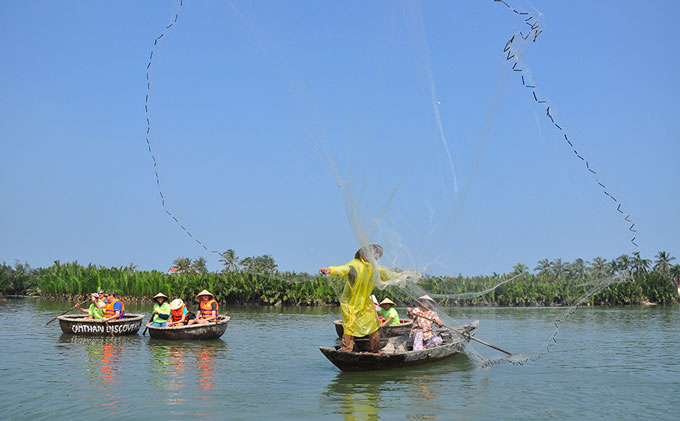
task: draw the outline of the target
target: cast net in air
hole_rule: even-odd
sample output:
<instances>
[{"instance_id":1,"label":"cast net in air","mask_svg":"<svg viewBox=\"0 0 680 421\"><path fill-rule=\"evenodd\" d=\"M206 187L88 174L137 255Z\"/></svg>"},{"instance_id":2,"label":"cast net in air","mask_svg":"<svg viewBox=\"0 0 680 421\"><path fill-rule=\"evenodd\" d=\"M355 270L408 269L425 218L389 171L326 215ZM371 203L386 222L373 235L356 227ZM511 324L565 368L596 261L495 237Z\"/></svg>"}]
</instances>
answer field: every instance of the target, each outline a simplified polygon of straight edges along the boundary
<instances>
[{"instance_id":1,"label":"cast net in air","mask_svg":"<svg viewBox=\"0 0 680 421\"><path fill-rule=\"evenodd\" d=\"M164 212L200 249L219 257L218 237L246 243L246 237L263 239L287 250L287 264L300 272L315 273L316 267L345 264L355 250L379 243L385 252L379 260L369 256L376 295L389 296L400 305L413 305L416 298L427 294L443 305L486 296L526 278L525 271L488 277L462 291L456 277L426 275L454 273L476 254L485 253L487 262L478 269L492 271L494 258L513 253L513 240L539 236L537 232L526 233L507 197L526 183L513 162L501 161L495 169L484 164L500 152L489 147L492 138L506 142L513 136L504 130L506 117L499 112L505 92L519 85L573 154L621 218L629 224L630 240L636 247L634 224L620 201L605 185L595 167L579 150L553 105L539 90L523 57L543 33L542 14L529 7L522 11L504 1L470 5L471 11L443 8L447 15L417 1L329 4L327 10L310 12L305 2L284 2L280 5L227 1L208 13L200 5L180 0L170 21L154 41L147 65L146 143L153 162L157 189ZM231 187L219 193L231 196L230 213L240 217L219 222L220 204L207 213L198 232L172 205L191 201L177 200L176 179L162 184L158 148L169 160L168 168L177 168L172 159L203 160L201 174L182 174L197 184L224 183ZM504 42L483 38L492 32L469 24L475 12L492 13L497 2L523 29L503 35ZM582 285L583 293L554 324L555 330L541 349L547 349L557 336L559 325L580 305L612 284L631 279L626 273ZM168 46L170 35L184 24L186 29L171 41L182 45L177 58ZM171 91L183 91L194 102L173 106ZM461 324L442 307L434 307L449 327ZM344 280L331 280L342 302L347 294ZM288 277L266 274L284 281L304 282L316 276ZM512 362L521 362L543 351L513 355ZM477 226L485 225L492 234L480 241ZM197 85L185 86L181 79L188 74ZM466 86L466 80L488 80L478 86ZM170 137L180 154L167 152ZM490 362L472 348L470 352L486 365ZM379 267L387 268L394 275L381 278ZM157 66L159 51L164 53L164 67ZM219 225L214 235L206 234L207 227ZM219 30L200 20L206 16ZM531 221L532 214L519 216Z\"/></svg>"}]
</instances>

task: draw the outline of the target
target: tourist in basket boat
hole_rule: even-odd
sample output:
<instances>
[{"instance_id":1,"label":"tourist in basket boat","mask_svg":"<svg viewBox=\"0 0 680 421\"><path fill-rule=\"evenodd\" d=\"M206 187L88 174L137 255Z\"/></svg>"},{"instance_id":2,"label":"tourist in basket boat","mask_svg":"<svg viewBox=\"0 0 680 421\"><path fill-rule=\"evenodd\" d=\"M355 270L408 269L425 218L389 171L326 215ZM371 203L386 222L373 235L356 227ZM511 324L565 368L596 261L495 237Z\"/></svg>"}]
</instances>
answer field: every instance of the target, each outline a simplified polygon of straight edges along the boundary
<instances>
[{"instance_id":1,"label":"tourist in basket boat","mask_svg":"<svg viewBox=\"0 0 680 421\"><path fill-rule=\"evenodd\" d=\"M189 321L188 325L199 324L207 324L211 322L216 322L218 317L218 310L219 306L215 299L213 294L206 290L202 290L196 297L199 301L199 312L197 313L195 318Z\"/></svg>"},{"instance_id":2,"label":"tourist in basket boat","mask_svg":"<svg viewBox=\"0 0 680 421\"><path fill-rule=\"evenodd\" d=\"M413 349L415 351L432 348L442 344L442 338L434 334L432 330L432 324L436 323L439 327L443 327L443 322L439 319L438 314L430 308L436 302L428 295L423 295L417 299L419 306L414 308L407 308L407 313L413 318L413 326L411 332L414 340Z\"/></svg>"},{"instance_id":3,"label":"tourist in basket boat","mask_svg":"<svg viewBox=\"0 0 680 421\"><path fill-rule=\"evenodd\" d=\"M386 325L400 325L400 319L396 310L394 307L395 303L388 298L384 298L380 303L380 313L383 317L383 321L381 321L381 327L384 327Z\"/></svg>"},{"instance_id":4,"label":"tourist in basket boat","mask_svg":"<svg viewBox=\"0 0 680 421\"><path fill-rule=\"evenodd\" d=\"M340 298L340 302L344 332L342 336L342 342L341 351L352 352L354 347L354 337L370 336L369 351L378 352L380 348L380 336L378 319L371 296L375 282L384 281L394 278L396 274L378 265L377 261L383 254L383 248L376 244L370 244L359 249L355 254L354 259L342 266L331 266L319 269L322 274L343 278L347 280ZM379 271L374 281L374 267Z\"/></svg>"},{"instance_id":5,"label":"tourist in basket boat","mask_svg":"<svg viewBox=\"0 0 680 421\"><path fill-rule=\"evenodd\" d=\"M195 318L194 314L189 312L183 300L179 299L174 299L170 304L171 315L171 319L166 326L175 326L177 325L182 326L187 324L189 320Z\"/></svg>"},{"instance_id":6,"label":"tourist in basket boat","mask_svg":"<svg viewBox=\"0 0 680 421\"><path fill-rule=\"evenodd\" d=\"M171 309L168 303L168 297L162 293L158 293L152 298L155 302L153 309L152 326L157 327L165 327L170 319L171 313Z\"/></svg>"},{"instance_id":7,"label":"tourist in basket boat","mask_svg":"<svg viewBox=\"0 0 680 421\"><path fill-rule=\"evenodd\" d=\"M381 312L381 308L379 303L375 295L371 295L370 297L373 303L376 314L378 317L378 321L381 327L383 324L384 320L385 320L383 315Z\"/></svg>"},{"instance_id":8,"label":"tourist in basket boat","mask_svg":"<svg viewBox=\"0 0 680 421\"><path fill-rule=\"evenodd\" d=\"M85 318L89 320L96 319L98 320L104 318L104 311L106 307L105 303L100 299L100 295L97 293L92 293L90 296L91 303L88 309L84 309L77 305L76 304L76 308L81 311L89 315Z\"/></svg>"},{"instance_id":9,"label":"tourist in basket boat","mask_svg":"<svg viewBox=\"0 0 680 421\"><path fill-rule=\"evenodd\" d=\"M123 318L125 313L125 309L124 305L120 300L115 297L116 293L112 290L108 290L110 291L106 294L106 306L104 316L102 319L104 322Z\"/></svg>"}]
</instances>

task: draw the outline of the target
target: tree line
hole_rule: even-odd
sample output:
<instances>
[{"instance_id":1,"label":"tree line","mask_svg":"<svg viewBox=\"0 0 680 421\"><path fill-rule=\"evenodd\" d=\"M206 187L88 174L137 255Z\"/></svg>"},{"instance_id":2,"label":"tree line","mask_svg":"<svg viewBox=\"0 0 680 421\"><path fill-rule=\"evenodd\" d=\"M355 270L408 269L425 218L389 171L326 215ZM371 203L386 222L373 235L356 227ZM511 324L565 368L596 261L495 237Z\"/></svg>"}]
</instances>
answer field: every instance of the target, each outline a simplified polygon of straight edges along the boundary
<instances>
[{"instance_id":1,"label":"tree line","mask_svg":"<svg viewBox=\"0 0 680 421\"><path fill-rule=\"evenodd\" d=\"M190 299L202 289L208 289L223 303L278 305L336 305L343 281L321 277L317 274L280 272L274 258L268 255L239 258L232 248L220 254L221 272L208 272L204 258L191 259L184 257L173 260L174 272L140 271L134 263L125 266L108 268L91 264L84 266L76 262L62 264L58 261L46 268L32 268L26 263L16 262L14 266L3 263L0 267L0 292L4 295L38 295L46 297L73 298L100 289L113 289L122 295L134 299L150 298L160 291L171 297ZM639 253L623 255L609 261L600 257L587 261L578 258L572 262L544 259L537 262L531 274L529 267L521 263L516 264L511 273L482 276L423 276L417 286L430 293L439 295L443 305L487 305L510 306L545 305L570 305L583 296L586 291L602 279L616 275L629 274L625 282L614 283L588 299L587 303L598 305L618 305L651 303L670 304L679 302L675 283L680 284L680 265L672 263L677 259L662 250L652 259L642 258ZM413 299L400 289L390 286L385 291L375 290L379 299L388 296L399 303L406 303ZM524 274L488 293L470 299L455 299L455 294L486 290L518 274Z\"/></svg>"}]
</instances>

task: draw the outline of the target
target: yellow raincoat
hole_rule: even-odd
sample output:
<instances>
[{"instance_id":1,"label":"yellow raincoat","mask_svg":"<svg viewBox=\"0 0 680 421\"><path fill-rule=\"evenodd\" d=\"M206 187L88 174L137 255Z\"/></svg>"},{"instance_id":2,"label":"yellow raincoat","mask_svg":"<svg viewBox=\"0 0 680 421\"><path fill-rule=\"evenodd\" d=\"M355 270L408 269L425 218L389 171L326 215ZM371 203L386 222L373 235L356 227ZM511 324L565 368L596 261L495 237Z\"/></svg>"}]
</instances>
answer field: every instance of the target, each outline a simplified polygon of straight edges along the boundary
<instances>
[{"instance_id":1,"label":"yellow raincoat","mask_svg":"<svg viewBox=\"0 0 680 421\"><path fill-rule=\"evenodd\" d=\"M344 330L345 334L360 337L371 334L379 328L378 318L372 301L370 297L374 288L373 273L373 266L360 257L359 259L354 259L342 266L329 266L330 275L343 278L347 280L340 299L340 304ZM389 270L379 267L381 281L385 281L398 276Z\"/></svg>"}]
</instances>

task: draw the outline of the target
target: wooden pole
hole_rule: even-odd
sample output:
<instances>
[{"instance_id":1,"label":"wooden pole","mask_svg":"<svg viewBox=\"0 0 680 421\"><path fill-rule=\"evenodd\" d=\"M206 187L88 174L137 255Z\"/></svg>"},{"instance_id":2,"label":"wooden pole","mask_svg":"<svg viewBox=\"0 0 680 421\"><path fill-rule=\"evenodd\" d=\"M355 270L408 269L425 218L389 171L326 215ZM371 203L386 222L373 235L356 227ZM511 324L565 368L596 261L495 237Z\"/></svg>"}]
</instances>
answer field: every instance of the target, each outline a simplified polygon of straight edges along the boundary
<instances>
[{"instance_id":1,"label":"wooden pole","mask_svg":"<svg viewBox=\"0 0 680 421\"><path fill-rule=\"evenodd\" d=\"M59 317L71 311L77 307L85 303L91 300L90 299L89 297L88 299L84 301L77 304L68 310L64 312L53 318L46 323L46 326L55 320Z\"/></svg>"},{"instance_id":2,"label":"wooden pole","mask_svg":"<svg viewBox=\"0 0 680 421\"><path fill-rule=\"evenodd\" d=\"M486 346L487 346L504 353L510 356L513 355L513 354L493 345L469 335L466 336L469 337L468 338ZM436 321L421 315L416 314L412 314L413 316L420 317L427 320L434 322ZM444 327L450 331L456 329L453 329L447 326L442 324L442 327ZM464 334L461 332L456 330L457 333Z\"/></svg>"}]
</instances>

